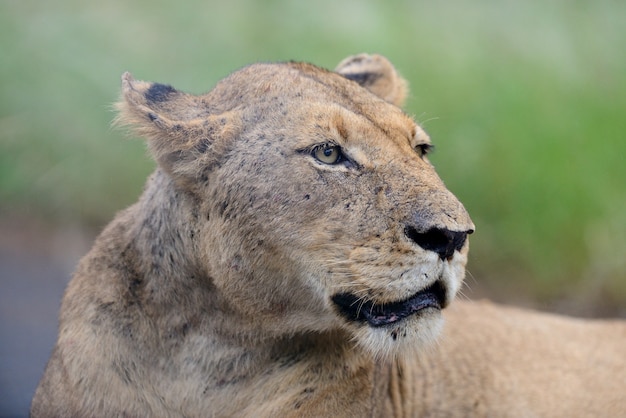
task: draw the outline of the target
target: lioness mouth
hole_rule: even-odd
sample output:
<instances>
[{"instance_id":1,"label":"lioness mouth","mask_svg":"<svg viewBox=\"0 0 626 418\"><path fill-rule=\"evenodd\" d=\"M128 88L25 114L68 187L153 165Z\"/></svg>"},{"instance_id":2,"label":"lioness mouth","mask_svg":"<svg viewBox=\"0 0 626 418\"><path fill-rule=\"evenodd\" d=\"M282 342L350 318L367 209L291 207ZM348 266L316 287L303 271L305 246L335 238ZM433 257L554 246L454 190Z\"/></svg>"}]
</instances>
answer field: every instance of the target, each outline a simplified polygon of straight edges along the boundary
<instances>
[{"instance_id":1,"label":"lioness mouth","mask_svg":"<svg viewBox=\"0 0 626 418\"><path fill-rule=\"evenodd\" d=\"M349 293L343 293L337 294L332 297L332 301L338 306L341 312L348 320L355 321L366 321L371 327L378 327L394 323L402 320L407 317L420 312L427 308L442 309L445 304L445 288L441 282L437 281L430 286L418 292L406 300L402 301L385 304L376 304L370 301L363 302L359 297Z\"/></svg>"}]
</instances>

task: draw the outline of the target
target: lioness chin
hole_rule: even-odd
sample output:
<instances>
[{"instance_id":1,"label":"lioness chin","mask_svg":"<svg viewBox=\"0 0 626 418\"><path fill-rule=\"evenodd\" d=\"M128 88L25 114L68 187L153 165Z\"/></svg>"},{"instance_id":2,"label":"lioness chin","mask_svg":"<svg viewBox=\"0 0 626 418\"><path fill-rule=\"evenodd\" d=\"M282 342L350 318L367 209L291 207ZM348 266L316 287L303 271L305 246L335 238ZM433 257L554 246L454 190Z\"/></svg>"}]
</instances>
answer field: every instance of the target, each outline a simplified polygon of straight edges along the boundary
<instances>
[{"instance_id":1,"label":"lioness chin","mask_svg":"<svg viewBox=\"0 0 626 418\"><path fill-rule=\"evenodd\" d=\"M444 309L452 302L462 282L468 251L467 237L475 228L463 206L445 187L427 158L432 143L422 129L399 108L407 95L406 84L386 58L364 54L347 58L332 72L304 63L255 64L233 73L204 95L190 95L163 84L137 81L125 73L117 123L132 126L146 141L158 165L138 203L118 214L81 261L63 299L57 342L30 408L33 417L199 417L216 416L293 417L434 416L596 416L601 413L626 413L623 394L625 326L620 323L585 323L480 304L454 302L446 314L448 325L440 338Z\"/></svg>"}]
</instances>

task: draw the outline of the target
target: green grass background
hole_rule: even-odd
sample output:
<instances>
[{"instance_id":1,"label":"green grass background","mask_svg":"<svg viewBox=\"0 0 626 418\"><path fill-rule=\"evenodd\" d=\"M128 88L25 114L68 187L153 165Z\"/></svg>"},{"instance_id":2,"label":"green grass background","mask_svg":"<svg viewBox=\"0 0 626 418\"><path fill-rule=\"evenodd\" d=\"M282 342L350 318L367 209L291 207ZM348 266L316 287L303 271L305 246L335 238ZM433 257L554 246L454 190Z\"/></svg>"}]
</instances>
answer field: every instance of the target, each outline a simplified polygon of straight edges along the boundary
<instances>
[{"instance_id":1,"label":"green grass background","mask_svg":"<svg viewBox=\"0 0 626 418\"><path fill-rule=\"evenodd\" d=\"M625 313L626 297L626 2L621 0L419 1L294 0L164 1L4 0L0 3L0 216L38 219L58 225L73 223L100 229L118 210L135 201L153 165L141 140L126 141L122 132L110 128L111 104L118 98L121 73L129 69L136 78L163 82L192 93L203 93L230 72L253 61L306 60L332 69L343 57L363 51L386 54L412 85L407 109L429 132L438 148L432 158L446 184L465 203L478 228L471 241L469 287L488 289L495 298L528 300L547 308L564 304L592 303L597 313Z\"/></svg>"}]
</instances>

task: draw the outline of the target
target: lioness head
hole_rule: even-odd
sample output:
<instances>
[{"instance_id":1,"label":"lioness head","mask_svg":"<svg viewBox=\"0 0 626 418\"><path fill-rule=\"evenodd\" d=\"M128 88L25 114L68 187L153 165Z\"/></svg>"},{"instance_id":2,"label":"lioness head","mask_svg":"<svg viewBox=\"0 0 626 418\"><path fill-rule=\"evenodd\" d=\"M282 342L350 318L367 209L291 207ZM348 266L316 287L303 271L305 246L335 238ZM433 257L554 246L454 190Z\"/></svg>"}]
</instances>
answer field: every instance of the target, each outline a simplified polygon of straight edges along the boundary
<instances>
[{"instance_id":1,"label":"lioness head","mask_svg":"<svg viewBox=\"0 0 626 418\"><path fill-rule=\"evenodd\" d=\"M475 228L462 204L446 189L427 157L432 144L423 130L399 108L406 95L406 84L388 61L380 56L360 55L346 59L332 72L304 63L255 64L233 73L205 95L193 96L161 84L136 81L128 74L123 75L123 99L119 105L121 122L133 125L146 139L159 167L157 175L166 176L172 181L163 183L194 201L194 244L179 251L197 264L216 293L224 316L218 326L236 333L237 324L248 324L263 337L321 332L338 334L379 355L398 351L434 337L441 325L441 311L455 296L463 280L468 248L467 237Z\"/></svg>"}]
</instances>

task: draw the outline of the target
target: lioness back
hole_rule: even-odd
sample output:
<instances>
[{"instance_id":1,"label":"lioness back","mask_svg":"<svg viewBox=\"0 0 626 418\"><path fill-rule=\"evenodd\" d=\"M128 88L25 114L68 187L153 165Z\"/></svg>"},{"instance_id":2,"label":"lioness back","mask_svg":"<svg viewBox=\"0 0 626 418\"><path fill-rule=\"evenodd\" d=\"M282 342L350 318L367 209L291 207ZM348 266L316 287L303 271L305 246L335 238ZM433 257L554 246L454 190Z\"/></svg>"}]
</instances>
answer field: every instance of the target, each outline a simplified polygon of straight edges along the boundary
<instances>
[{"instance_id":1,"label":"lioness back","mask_svg":"<svg viewBox=\"0 0 626 418\"><path fill-rule=\"evenodd\" d=\"M500 306L487 302L463 302L457 301L445 312L446 327L435 350L427 350L420 355L407 360L403 365L404 388L411 391L410 399L418 399L412 413L403 416L459 417L626 417L626 355L626 324L622 321L582 320Z\"/></svg>"},{"instance_id":2,"label":"lioness back","mask_svg":"<svg viewBox=\"0 0 626 418\"><path fill-rule=\"evenodd\" d=\"M190 95L163 84L142 82L124 73L118 121L146 139L157 166L138 202L115 216L80 263L63 297L57 342L31 405L32 417L169 417L244 416L265 417L459 416L525 416L578 409L581 416L599 411L624 412L624 401L606 386L611 376L623 388L624 364L618 348L624 347L624 325L586 325L494 307L453 302L464 276L473 224L464 207L443 184L427 157L432 145L425 132L400 109L408 86L385 57L364 54L346 58L333 72L305 63L255 64L232 73L204 95ZM554 392L563 403L547 400L548 384L561 377L568 383ZM442 337L443 311L448 310L448 325ZM560 352L567 366L553 364ZM593 358L588 369L580 362Z\"/></svg>"}]
</instances>

